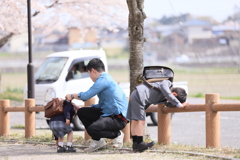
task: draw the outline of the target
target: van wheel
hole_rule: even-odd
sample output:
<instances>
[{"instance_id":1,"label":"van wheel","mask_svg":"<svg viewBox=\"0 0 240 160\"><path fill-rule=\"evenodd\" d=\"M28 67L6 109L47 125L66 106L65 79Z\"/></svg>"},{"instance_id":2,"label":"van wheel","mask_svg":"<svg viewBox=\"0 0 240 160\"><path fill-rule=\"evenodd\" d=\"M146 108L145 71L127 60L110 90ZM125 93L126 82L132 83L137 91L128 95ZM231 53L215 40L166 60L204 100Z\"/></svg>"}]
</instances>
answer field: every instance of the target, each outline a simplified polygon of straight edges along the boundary
<instances>
[{"instance_id":1,"label":"van wheel","mask_svg":"<svg viewBox=\"0 0 240 160\"><path fill-rule=\"evenodd\" d=\"M85 127L84 126L80 120L79 119L77 115L72 121L74 128L74 130L81 131L83 131Z\"/></svg>"},{"instance_id":2,"label":"van wheel","mask_svg":"<svg viewBox=\"0 0 240 160\"><path fill-rule=\"evenodd\" d=\"M158 125L158 113L156 112L152 112L150 115L152 121L154 125ZM172 118L172 117L174 113L171 113L171 120Z\"/></svg>"},{"instance_id":3,"label":"van wheel","mask_svg":"<svg viewBox=\"0 0 240 160\"><path fill-rule=\"evenodd\" d=\"M158 113L156 112L152 112L150 115L150 117L154 125L158 125Z\"/></svg>"},{"instance_id":4,"label":"van wheel","mask_svg":"<svg viewBox=\"0 0 240 160\"><path fill-rule=\"evenodd\" d=\"M48 119L46 119L46 121L49 127L49 124L50 120Z\"/></svg>"}]
</instances>

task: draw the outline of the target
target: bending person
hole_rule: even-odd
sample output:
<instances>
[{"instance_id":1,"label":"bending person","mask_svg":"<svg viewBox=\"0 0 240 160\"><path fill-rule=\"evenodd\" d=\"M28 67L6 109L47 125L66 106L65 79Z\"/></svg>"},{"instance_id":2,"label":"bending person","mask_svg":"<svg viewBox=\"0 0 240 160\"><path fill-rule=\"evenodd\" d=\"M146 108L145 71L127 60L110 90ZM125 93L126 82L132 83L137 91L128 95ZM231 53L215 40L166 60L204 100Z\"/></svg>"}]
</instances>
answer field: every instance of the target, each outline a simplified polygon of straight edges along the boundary
<instances>
[{"instance_id":1,"label":"bending person","mask_svg":"<svg viewBox=\"0 0 240 160\"><path fill-rule=\"evenodd\" d=\"M132 147L134 151L141 152L153 146L155 144L152 142L148 143L144 143L143 140L143 131L145 124L146 115L146 111L145 111L150 105L154 104L158 104L165 100L169 101L173 106L176 106L181 108L186 106L188 103L184 101L186 101L186 97L187 95L184 89L180 88L174 88L170 89L172 83L168 80L164 80L161 82L157 82L151 83L155 87L159 89L160 91L155 90L150 88L146 85L144 83L138 86L136 86L135 90L131 93L130 97L128 110L127 114L127 118L131 120L131 132L133 140L133 144Z\"/></svg>"}]
</instances>

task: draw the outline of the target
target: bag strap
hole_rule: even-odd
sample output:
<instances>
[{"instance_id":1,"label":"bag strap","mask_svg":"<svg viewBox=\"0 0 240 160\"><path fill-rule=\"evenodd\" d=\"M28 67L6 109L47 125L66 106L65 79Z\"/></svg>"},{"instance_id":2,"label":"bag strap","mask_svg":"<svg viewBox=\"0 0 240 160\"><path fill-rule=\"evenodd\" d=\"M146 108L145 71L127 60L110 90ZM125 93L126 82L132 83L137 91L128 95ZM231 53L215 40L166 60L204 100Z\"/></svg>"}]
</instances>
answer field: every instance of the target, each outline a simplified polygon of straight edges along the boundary
<instances>
[{"instance_id":1,"label":"bag strap","mask_svg":"<svg viewBox=\"0 0 240 160\"><path fill-rule=\"evenodd\" d=\"M144 76L142 76L142 79L146 85L150 88L155 90L161 92L159 89L152 85L146 80Z\"/></svg>"},{"instance_id":2,"label":"bag strap","mask_svg":"<svg viewBox=\"0 0 240 160\"><path fill-rule=\"evenodd\" d=\"M146 80L144 76L142 76L142 79L146 85L150 88L155 90L161 92L159 88L157 88L149 83L150 82ZM162 78L164 79L158 79L156 80L158 81L154 81L157 79L153 80L152 81L152 82L160 82L166 79L167 78ZM168 88L172 88L173 84L171 82L171 86ZM150 81L151 83L151 79Z\"/></svg>"}]
</instances>

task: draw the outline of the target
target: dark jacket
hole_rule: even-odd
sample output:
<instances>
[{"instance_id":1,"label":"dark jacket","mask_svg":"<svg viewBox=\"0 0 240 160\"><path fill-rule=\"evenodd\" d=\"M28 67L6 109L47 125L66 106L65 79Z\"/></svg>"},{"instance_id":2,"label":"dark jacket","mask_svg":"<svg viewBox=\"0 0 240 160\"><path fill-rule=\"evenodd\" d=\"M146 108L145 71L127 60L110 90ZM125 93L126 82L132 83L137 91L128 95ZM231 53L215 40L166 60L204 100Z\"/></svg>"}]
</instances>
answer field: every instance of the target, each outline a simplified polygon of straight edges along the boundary
<instances>
[{"instance_id":1,"label":"dark jacket","mask_svg":"<svg viewBox=\"0 0 240 160\"><path fill-rule=\"evenodd\" d=\"M66 101L64 101L63 114L61 114L51 117L50 122L53 121L61 121L66 122L66 119L69 119L71 123L74 115L75 115L75 111L73 106L70 102Z\"/></svg>"}]
</instances>

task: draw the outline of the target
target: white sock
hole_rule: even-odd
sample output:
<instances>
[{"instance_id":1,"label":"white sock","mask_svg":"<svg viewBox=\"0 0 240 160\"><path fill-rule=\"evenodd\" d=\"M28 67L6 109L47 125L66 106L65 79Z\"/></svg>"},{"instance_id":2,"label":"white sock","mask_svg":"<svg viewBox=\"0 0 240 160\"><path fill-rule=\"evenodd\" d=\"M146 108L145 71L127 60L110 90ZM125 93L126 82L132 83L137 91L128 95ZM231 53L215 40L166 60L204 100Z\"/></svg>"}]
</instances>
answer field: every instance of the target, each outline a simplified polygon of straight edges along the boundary
<instances>
[{"instance_id":1,"label":"white sock","mask_svg":"<svg viewBox=\"0 0 240 160\"><path fill-rule=\"evenodd\" d=\"M63 147L63 142L58 142L58 146L59 146Z\"/></svg>"},{"instance_id":2,"label":"white sock","mask_svg":"<svg viewBox=\"0 0 240 160\"><path fill-rule=\"evenodd\" d=\"M67 146L71 147L72 146L72 142L67 142Z\"/></svg>"}]
</instances>

